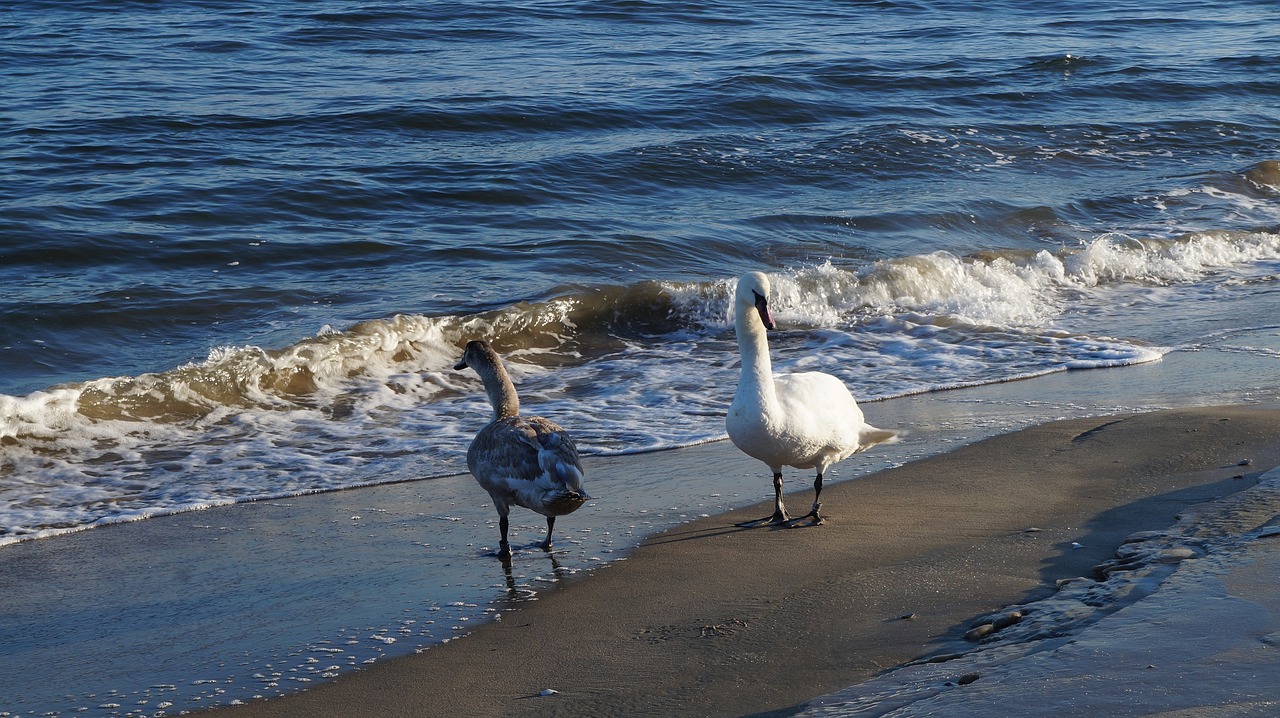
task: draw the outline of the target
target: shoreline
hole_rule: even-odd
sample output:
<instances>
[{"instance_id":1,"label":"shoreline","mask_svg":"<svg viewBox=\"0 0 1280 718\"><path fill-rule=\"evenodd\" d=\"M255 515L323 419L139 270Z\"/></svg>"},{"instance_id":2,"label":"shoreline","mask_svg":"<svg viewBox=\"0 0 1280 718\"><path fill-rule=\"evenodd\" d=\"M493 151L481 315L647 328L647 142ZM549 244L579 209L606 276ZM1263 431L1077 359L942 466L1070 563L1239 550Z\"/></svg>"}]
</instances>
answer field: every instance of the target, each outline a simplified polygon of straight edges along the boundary
<instances>
[{"instance_id":1,"label":"shoreline","mask_svg":"<svg viewBox=\"0 0 1280 718\"><path fill-rule=\"evenodd\" d=\"M753 516L761 506L704 518L649 537L626 558L540 595L537 601L502 608L502 619L476 627L465 638L348 674L300 693L224 709L232 717L419 715L425 706L448 715L791 715L822 696L924 656L966 649L961 634L973 617L1050 595L1057 580L1087 575L1134 532L1166 530L1184 508L1242 490L1280 462L1280 409L1257 407L1225 407L1067 420L1004 434L824 490L824 501L833 519L820 528L737 529L732 522ZM1237 463L1250 458L1246 475Z\"/></svg>"}]
</instances>

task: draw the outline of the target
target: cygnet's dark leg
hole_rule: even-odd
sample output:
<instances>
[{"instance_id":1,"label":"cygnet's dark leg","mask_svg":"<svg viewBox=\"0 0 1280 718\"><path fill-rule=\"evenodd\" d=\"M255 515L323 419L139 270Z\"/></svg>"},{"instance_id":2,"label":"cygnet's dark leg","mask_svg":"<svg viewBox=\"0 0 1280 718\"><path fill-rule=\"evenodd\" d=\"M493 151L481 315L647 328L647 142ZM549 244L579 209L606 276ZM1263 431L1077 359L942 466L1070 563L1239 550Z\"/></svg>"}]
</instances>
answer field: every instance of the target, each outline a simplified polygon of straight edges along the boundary
<instances>
[{"instance_id":1,"label":"cygnet's dark leg","mask_svg":"<svg viewBox=\"0 0 1280 718\"><path fill-rule=\"evenodd\" d=\"M505 562L510 561L512 554L510 550L508 540L509 520L507 514L500 514L499 528L501 537L499 546L498 557Z\"/></svg>"},{"instance_id":2,"label":"cygnet's dark leg","mask_svg":"<svg viewBox=\"0 0 1280 718\"><path fill-rule=\"evenodd\" d=\"M547 522L547 534L546 539L542 545L543 550L550 551L552 548L552 533L555 521L555 516L548 516L546 520Z\"/></svg>"},{"instance_id":3,"label":"cygnet's dark leg","mask_svg":"<svg viewBox=\"0 0 1280 718\"><path fill-rule=\"evenodd\" d=\"M790 524L793 528L799 522L807 518L812 518L812 525L821 525L826 522L819 512L821 507L820 496L823 486L823 475L819 472L816 477L814 484L815 496L814 502L811 511L807 514L798 518L791 520Z\"/></svg>"},{"instance_id":4,"label":"cygnet's dark leg","mask_svg":"<svg viewBox=\"0 0 1280 718\"><path fill-rule=\"evenodd\" d=\"M781 473L779 472L773 474L773 480L775 491L775 512L771 516L736 524L741 527L748 527L764 523L781 524L787 522L790 518L783 503L782 492L783 479Z\"/></svg>"}]
</instances>

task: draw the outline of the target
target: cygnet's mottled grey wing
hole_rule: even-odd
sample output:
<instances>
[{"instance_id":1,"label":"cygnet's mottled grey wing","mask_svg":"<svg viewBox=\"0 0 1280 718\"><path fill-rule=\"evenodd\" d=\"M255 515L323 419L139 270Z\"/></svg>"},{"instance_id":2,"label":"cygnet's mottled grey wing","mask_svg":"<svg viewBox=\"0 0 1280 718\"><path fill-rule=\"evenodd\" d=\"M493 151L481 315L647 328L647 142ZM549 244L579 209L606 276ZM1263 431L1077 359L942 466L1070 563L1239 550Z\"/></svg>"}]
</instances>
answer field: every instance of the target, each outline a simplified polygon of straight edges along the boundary
<instances>
[{"instance_id":1,"label":"cygnet's mottled grey wing","mask_svg":"<svg viewBox=\"0 0 1280 718\"><path fill-rule=\"evenodd\" d=\"M525 424L530 433L526 435L531 437L531 444L536 445L540 469L551 479L566 488L582 492L583 470L575 443L567 431L550 420L537 416L525 417Z\"/></svg>"},{"instance_id":2,"label":"cygnet's mottled grey wing","mask_svg":"<svg viewBox=\"0 0 1280 718\"><path fill-rule=\"evenodd\" d=\"M479 432L468 451L468 468L487 490L511 488L510 482L523 480L542 484L547 490L559 484L577 490L581 490L582 470L575 444L564 429L554 423L540 417L508 417L494 421Z\"/></svg>"}]
</instances>

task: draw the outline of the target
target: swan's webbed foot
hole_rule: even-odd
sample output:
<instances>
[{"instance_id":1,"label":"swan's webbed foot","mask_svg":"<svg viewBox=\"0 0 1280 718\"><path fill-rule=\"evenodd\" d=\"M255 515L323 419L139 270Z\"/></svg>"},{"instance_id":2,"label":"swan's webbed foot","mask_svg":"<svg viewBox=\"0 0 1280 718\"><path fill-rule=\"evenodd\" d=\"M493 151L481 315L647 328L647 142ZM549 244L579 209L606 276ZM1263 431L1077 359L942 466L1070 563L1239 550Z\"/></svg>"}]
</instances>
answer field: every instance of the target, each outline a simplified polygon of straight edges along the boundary
<instances>
[{"instance_id":1,"label":"swan's webbed foot","mask_svg":"<svg viewBox=\"0 0 1280 718\"><path fill-rule=\"evenodd\" d=\"M811 511L807 514L787 521L788 528L794 528L800 525L800 523L806 519L812 519L810 526L816 526L825 524L825 518L820 515L821 503L815 502Z\"/></svg>"},{"instance_id":2,"label":"swan's webbed foot","mask_svg":"<svg viewBox=\"0 0 1280 718\"><path fill-rule=\"evenodd\" d=\"M500 542L499 550L496 555L504 564L509 564L513 556L507 541L504 540Z\"/></svg>"},{"instance_id":3,"label":"swan's webbed foot","mask_svg":"<svg viewBox=\"0 0 1280 718\"><path fill-rule=\"evenodd\" d=\"M792 520L785 510L777 510L773 515L735 524L735 526L747 528L767 524L779 525L784 524Z\"/></svg>"},{"instance_id":4,"label":"swan's webbed foot","mask_svg":"<svg viewBox=\"0 0 1280 718\"><path fill-rule=\"evenodd\" d=\"M773 484L775 492L775 511L771 516L745 522L734 524L739 527L751 527L764 524L770 524L779 525L784 524L790 520L790 517L783 502L782 493L782 476L780 472L775 471L773 475Z\"/></svg>"}]
</instances>

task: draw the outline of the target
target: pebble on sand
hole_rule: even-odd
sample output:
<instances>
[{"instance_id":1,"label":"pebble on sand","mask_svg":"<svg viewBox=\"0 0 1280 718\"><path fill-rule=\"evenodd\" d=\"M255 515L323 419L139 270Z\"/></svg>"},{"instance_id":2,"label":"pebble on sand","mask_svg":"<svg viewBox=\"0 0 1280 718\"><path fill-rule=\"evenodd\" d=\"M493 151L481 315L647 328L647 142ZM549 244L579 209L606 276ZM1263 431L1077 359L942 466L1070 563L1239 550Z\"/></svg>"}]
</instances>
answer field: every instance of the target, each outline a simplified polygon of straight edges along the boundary
<instances>
[{"instance_id":1,"label":"pebble on sand","mask_svg":"<svg viewBox=\"0 0 1280 718\"><path fill-rule=\"evenodd\" d=\"M983 624L971 629L964 634L963 638L967 641L975 642L994 632L995 628L991 623Z\"/></svg>"}]
</instances>

